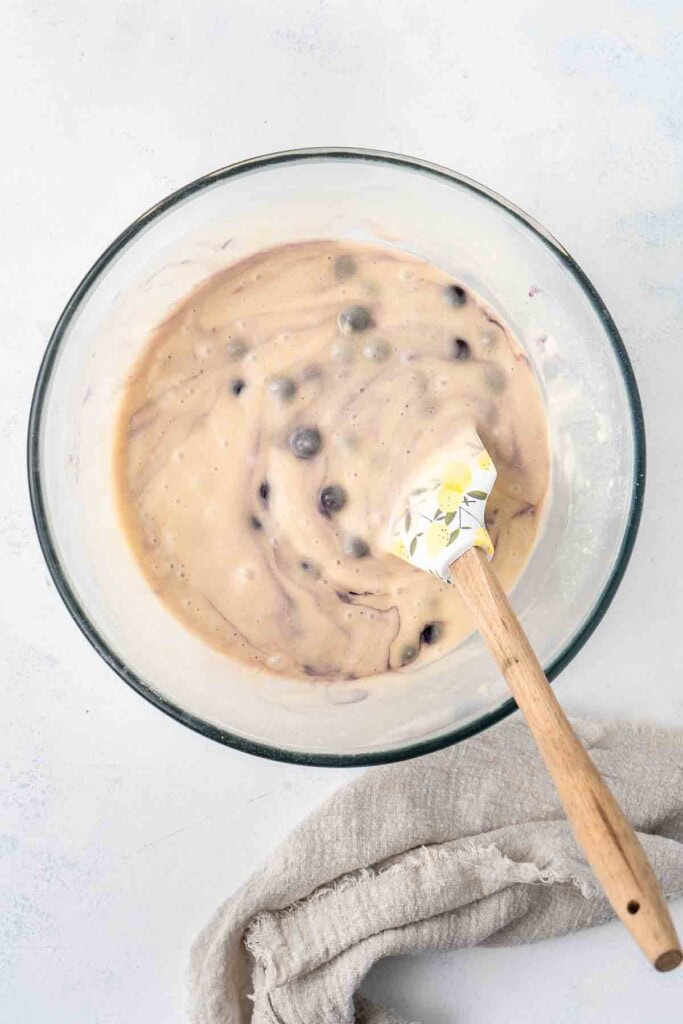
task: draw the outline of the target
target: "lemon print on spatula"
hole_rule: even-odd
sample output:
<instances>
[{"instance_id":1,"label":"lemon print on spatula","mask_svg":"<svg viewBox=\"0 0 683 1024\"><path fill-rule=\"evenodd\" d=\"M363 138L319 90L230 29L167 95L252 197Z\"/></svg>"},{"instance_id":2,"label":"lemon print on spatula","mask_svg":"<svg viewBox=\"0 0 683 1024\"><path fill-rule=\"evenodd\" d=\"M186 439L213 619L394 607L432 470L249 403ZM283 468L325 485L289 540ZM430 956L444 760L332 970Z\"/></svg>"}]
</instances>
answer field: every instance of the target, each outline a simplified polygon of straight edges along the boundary
<instances>
[{"instance_id":1,"label":"lemon print on spatula","mask_svg":"<svg viewBox=\"0 0 683 1024\"><path fill-rule=\"evenodd\" d=\"M448 463L444 465L442 484L437 494L437 501L440 508L445 512L457 511L461 504L464 494L470 486L472 481L472 468L465 462L460 461Z\"/></svg>"},{"instance_id":2,"label":"lemon print on spatula","mask_svg":"<svg viewBox=\"0 0 683 1024\"><path fill-rule=\"evenodd\" d=\"M493 554L493 545L485 525L486 502L496 480L496 471L492 460L475 431L458 437L450 450L443 453L412 480L400 500L393 518L387 547L392 554L447 581L449 566L466 551L473 547L481 548L490 558Z\"/></svg>"}]
</instances>

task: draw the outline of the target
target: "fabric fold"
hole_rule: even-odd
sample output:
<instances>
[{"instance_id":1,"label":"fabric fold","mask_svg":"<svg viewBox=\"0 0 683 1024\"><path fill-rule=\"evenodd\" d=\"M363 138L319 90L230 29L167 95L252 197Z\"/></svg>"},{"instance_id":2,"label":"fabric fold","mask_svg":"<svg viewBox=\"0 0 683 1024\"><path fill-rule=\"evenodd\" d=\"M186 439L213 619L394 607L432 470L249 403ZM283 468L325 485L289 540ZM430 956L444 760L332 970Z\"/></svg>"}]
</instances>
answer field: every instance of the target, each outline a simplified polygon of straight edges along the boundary
<instances>
[{"instance_id":1,"label":"fabric fold","mask_svg":"<svg viewBox=\"0 0 683 1024\"><path fill-rule=\"evenodd\" d=\"M574 840L553 787L524 723L516 719L449 749L419 759L368 771L329 799L294 830L266 864L221 907L194 944L191 961L191 1020L197 1024L386 1024L401 1024L399 1019L357 994L370 967L382 957L484 944L500 946L532 942L606 921L612 912ZM668 896L683 892L683 737L647 729L574 723L595 761L635 826Z\"/></svg>"}]
</instances>

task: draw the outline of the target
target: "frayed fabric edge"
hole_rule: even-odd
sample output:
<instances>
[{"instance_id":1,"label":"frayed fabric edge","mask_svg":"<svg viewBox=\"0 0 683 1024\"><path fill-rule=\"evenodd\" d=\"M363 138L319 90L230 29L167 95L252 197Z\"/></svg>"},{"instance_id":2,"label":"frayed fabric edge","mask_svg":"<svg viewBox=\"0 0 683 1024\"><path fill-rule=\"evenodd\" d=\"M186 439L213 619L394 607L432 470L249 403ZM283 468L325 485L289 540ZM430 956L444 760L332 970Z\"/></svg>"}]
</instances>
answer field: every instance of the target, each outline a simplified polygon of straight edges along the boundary
<instances>
[{"instance_id":1,"label":"frayed fabric edge","mask_svg":"<svg viewBox=\"0 0 683 1024\"><path fill-rule=\"evenodd\" d=\"M253 918L244 933L244 946L253 959L264 971L266 988L275 981L274 953L280 945L279 926L282 922L308 908L325 902L352 888L366 884L381 876L400 874L423 867L433 858L459 862L465 867L495 867L497 873L509 865L518 877L505 878L501 876L501 889L518 884L551 886L565 884L573 885L585 899L590 899L600 895L601 890L591 877L581 877L570 870L549 866L542 868L531 861L514 861L493 844L482 846L469 839L456 850L439 847L422 846L406 854L398 862L376 867L366 867L342 876L334 882L323 885L311 894L278 911L263 911ZM519 877L520 870L526 872L526 877Z\"/></svg>"}]
</instances>

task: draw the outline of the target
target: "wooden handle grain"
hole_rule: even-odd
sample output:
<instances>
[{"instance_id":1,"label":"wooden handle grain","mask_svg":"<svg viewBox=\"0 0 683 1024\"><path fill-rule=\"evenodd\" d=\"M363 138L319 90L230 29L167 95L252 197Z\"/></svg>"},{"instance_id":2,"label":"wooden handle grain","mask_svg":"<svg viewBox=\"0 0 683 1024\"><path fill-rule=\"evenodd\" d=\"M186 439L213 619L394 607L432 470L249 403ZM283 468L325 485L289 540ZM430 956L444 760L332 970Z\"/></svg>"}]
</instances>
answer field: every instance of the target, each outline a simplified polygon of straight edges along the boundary
<instances>
[{"instance_id":1,"label":"wooden handle grain","mask_svg":"<svg viewBox=\"0 0 683 1024\"><path fill-rule=\"evenodd\" d=\"M683 958L677 934L654 872L633 829L571 727L492 568L481 551L472 548L451 566L450 574L474 615L478 628L502 671L535 739L556 786L570 823L592 869L617 914L647 957L660 972L677 968Z\"/></svg>"}]
</instances>

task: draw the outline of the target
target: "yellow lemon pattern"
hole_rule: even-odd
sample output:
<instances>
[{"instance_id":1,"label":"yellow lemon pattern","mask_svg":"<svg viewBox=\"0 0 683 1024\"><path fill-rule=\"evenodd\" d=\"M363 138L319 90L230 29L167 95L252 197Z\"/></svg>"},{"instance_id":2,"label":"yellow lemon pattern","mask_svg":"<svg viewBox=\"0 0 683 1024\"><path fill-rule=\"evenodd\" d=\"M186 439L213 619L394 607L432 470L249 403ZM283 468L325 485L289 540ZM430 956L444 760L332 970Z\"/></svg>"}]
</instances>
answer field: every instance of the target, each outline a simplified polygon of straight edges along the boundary
<instances>
[{"instance_id":1,"label":"yellow lemon pattern","mask_svg":"<svg viewBox=\"0 0 683 1024\"><path fill-rule=\"evenodd\" d=\"M443 522L433 522L424 535L426 547L429 554L433 556L441 552L448 546L451 529Z\"/></svg>"},{"instance_id":2,"label":"yellow lemon pattern","mask_svg":"<svg viewBox=\"0 0 683 1024\"><path fill-rule=\"evenodd\" d=\"M455 512L460 506L463 496L463 491L448 487L444 485L440 489L437 495L437 500L439 508L445 512Z\"/></svg>"},{"instance_id":3,"label":"yellow lemon pattern","mask_svg":"<svg viewBox=\"0 0 683 1024\"><path fill-rule=\"evenodd\" d=\"M446 465L443 475L443 481L437 495L437 501L441 510L447 513L457 511L462 501L464 493L472 481L472 472L468 464L463 462L452 462Z\"/></svg>"},{"instance_id":4,"label":"yellow lemon pattern","mask_svg":"<svg viewBox=\"0 0 683 1024\"><path fill-rule=\"evenodd\" d=\"M461 461L448 463L446 466L443 481L444 486L456 490L463 492L469 487L472 482L472 471L469 465Z\"/></svg>"},{"instance_id":5,"label":"yellow lemon pattern","mask_svg":"<svg viewBox=\"0 0 683 1024\"><path fill-rule=\"evenodd\" d=\"M489 557L492 557L494 552L493 544L487 530L483 527L479 527L475 532L473 536L473 545L484 550Z\"/></svg>"},{"instance_id":6,"label":"yellow lemon pattern","mask_svg":"<svg viewBox=\"0 0 683 1024\"><path fill-rule=\"evenodd\" d=\"M390 552L397 557L405 561L409 561L408 551L403 540L399 538L391 545Z\"/></svg>"},{"instance_id":7,"label":"yellow lemon pattern","mask_svg":"<svg viewBox=\"0 0 683 1024\"><path fill-rule=\"evenodd\" d=\"M446 458L438 465L429 479L419 481L418 486L409 493L406 507L394 522L389 546L391 553L417 567L431 572L449 582L448 569L454 560L470 548L475 546L484 550L489 558L493 556L493 545L485 525L485 505L496 479L496 471L487 450L475 448L470 458Z\"/></svg>"}]
</instances>

